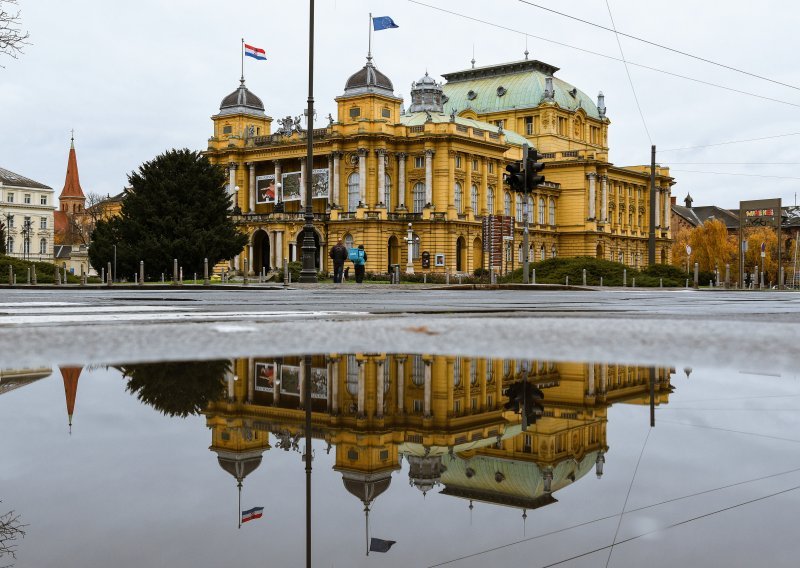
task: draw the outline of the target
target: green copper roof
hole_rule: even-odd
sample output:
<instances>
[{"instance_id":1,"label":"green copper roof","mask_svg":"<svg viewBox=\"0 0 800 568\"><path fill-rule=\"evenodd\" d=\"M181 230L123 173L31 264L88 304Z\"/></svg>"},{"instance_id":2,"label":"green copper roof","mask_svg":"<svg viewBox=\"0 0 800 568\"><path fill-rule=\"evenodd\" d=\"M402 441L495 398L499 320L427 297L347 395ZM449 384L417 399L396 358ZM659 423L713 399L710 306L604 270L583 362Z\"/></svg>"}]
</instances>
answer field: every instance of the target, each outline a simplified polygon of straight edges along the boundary
<instances>
[{"instance_id":1,"label":"green copper roof","mask_svg":"<svg viewBox=\"0 0 800 568\"><path fill-rule=\"evenodd\" d=\"M514 109L533 108L541 104L544 94L546 77L559 69L536 60L523 60L515 62L460 71L442 75L448 81L444 86L444 93L448 100L444 104L445 111L472 109L479 114ZM571 84L553 77L554 100L560 107L574 111L581 107L590 117L600 119L596 104L591 98Z\"/></svg>"},{"instance_id":2,"label":"green copper roof","mask_svg":"<svg viewBox=\"0 0 800 568\"><path fill-rule=\"evenodd\" d=\"M490 132L498 132L497 126L484 122L455 116L454 121L455 123L463 126L472 127ZM428 120L428 113L424 112L417 112L400 116L400 123L406 126L417 126L424 125ZM507 143L520 146L529 142L522 136L510 130L503 130ZM434 123L447 123L451 121L451 117L447 114L431 112L430 115L430 121Z\"/></svg>"}]
</instances>

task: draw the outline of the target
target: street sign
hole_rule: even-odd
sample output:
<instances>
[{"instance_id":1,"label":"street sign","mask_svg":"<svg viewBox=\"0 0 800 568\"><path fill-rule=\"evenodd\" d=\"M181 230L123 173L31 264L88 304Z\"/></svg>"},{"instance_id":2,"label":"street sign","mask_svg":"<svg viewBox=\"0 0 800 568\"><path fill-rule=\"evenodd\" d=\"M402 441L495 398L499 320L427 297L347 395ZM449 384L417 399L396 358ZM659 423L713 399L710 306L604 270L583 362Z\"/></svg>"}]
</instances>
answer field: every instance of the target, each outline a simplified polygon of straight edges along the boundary
<instances>
[{"instance_id":1,"label":"street sign","mask_svg":"<svg viewBox=\"0 0 800 568\"><path fill-rule=\"evenodd\" d=\"M690 245L686 245L686 253L687 255L691 255L692 251L692 249Z\"/></svg>"}]
</instances>

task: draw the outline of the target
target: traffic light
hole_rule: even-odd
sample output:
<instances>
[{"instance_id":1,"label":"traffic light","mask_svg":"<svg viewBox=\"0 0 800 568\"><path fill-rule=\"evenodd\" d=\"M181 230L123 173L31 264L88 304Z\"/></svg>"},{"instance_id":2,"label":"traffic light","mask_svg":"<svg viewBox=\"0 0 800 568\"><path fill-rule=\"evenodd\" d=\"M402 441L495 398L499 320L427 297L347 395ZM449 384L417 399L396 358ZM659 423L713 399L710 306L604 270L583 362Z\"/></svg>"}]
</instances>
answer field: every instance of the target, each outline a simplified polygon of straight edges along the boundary
<instances>
[{"instance_id":1,"label":"traffic light","mask_svg":"<svg viewBox=\"0 0 800 568\"><path fill-rule=\"evenodd\" d=\"M503 406L507 410L512 410L522 416L522 426L523 432L530 425L535 424L538 418L542 416L544 411L543 400L544 396L542 391L527 381L523 380L511 384L506 391L509 401Z\"/></svg>"},{"instance_id":2,"label":"traffic light","mask_svg":"<svg viewBox=\"0 0 800 568\"><path fill-rule=\"evenodd\" d=\"M505 176L505 180L513 191L517 191L519 192L524 191L525 183L525 173L522 169L522 162L517 162L512 164L508 164L506 167L507 174Z\"/></svg>"},{"instance_id":3,"label":"traffic light","mask_svg":"<svg viewBox=\"0 0 800 568\"><path fill-rule=\"evenodd\" d=\"M524 168L524 191L529 192L533 191L545 181L545 177L539 173L544 169L545 164L541 162L542 156L535 148L526 149Z\"/></svg>"}]
</instances>

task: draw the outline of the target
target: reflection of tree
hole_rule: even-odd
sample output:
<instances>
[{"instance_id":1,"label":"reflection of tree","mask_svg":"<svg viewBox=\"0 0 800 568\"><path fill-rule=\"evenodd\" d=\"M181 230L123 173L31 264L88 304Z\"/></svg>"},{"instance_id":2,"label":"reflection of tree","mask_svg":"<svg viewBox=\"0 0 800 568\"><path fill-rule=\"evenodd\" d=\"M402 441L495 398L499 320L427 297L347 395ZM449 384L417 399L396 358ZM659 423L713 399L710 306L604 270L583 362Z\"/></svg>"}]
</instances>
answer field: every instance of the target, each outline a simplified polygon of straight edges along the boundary
<instances>
[{"instance_id":1,"label":"reflection of tree","mask_svg":"<svg viewBox=\"0 0 800 568\"><path fill-rule=\"evenodd\" d=\"M20 520L20 516L13 511L0 515L0 562L5 558L16 559L16 552L17 540L25 537L25 533L24 528L28 525L23 525ZM2 564L3 568L8 568L13 564Z\"/></svg>"},{"instance_id":2,"label":"reflection of tree","mask_svg":"<svg viewBox=\"0 0 800 568\"><path fill-rule=\"evenodd\" d=\"M127 390L132 394L136 394L140 401L152 406L166 415L184 417L202 412L211 402L221 399L224 394L224 376L230 369L230 362L225 359L215 361L205 361L150 363L123 365L119 368L128 381Z\"/></svg>"}]
</instances>

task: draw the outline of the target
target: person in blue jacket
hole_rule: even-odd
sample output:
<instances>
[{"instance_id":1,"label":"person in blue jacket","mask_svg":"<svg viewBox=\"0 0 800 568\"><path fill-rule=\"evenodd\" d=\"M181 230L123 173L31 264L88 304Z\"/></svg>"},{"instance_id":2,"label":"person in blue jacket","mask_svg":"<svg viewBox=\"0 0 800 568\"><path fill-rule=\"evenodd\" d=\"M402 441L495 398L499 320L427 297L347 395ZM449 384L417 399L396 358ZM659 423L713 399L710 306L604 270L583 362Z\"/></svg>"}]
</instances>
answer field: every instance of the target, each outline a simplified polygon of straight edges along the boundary
<instances>
[{"instance_id":1,"label":"person in blue jacket","mask_svg":"<svg viewBox=\"0 0 800 568\"><path fill-rule=\"evenodd\" d=\"M353 261L355 269L355 275L356 283L362 283L364 278L365 270L365 264L367 259L367 255L364 249L364 244L358 246L358 249L356 257Z\"/></svg>"}]
</instances>

